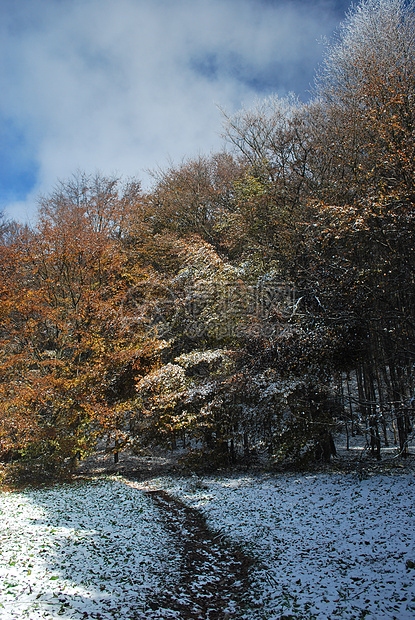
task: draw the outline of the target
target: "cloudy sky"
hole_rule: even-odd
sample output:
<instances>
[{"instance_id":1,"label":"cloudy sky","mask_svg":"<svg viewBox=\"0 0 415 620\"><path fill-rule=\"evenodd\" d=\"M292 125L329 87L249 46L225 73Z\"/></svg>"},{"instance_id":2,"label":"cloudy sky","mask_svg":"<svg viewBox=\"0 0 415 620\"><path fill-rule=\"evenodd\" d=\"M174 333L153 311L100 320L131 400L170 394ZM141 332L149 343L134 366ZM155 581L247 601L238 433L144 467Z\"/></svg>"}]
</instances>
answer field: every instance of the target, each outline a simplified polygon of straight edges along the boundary
<instances>
[{"instance_id":1,"label":"cloudy sky","mask_svg":"<svg viewBox=\"0 0 415 620\"><path fill-rule=\"evenodd\" d=\"M0 0L0 208L10 217L23 221L35 219L37 195L51 191L58 179L66 179L77 170L138 177L148 187L147 169L163 168L171 161L178 163L184 158L222 149L223 143L220 136L222 121L218 106L231 113L273 93L283 96L292 91L305 101L324 48L320 40L332 34L350 6L346 0L173 0Z\"/></svg>"}]
</instances>

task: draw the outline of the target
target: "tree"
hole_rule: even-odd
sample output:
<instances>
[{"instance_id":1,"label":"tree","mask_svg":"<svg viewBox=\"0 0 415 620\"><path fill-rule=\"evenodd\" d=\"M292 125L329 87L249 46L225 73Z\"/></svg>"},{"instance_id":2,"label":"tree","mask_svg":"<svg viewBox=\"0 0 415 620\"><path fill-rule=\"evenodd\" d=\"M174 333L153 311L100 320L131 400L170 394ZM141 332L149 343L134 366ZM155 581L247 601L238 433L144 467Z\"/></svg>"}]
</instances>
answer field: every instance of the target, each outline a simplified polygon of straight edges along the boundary
<instances>
[{"instance_id":1,"label":"tree","mask_svg":"<svg viewBox=\"0 0 415 620\"><path fill-rule=\"evenodd\" d=\"M278 261L280 270L286 267L288 272L295 263L299 239L298 223L304 220L309 190L309 179L308 160L313 146L304 127L308 109L293 97L283 99L273 96L260 103L252 109L243 110L232 117L225 115L224 136L242 155L247 167L244 175L235 182L235 195L236 211L239 216L239 229L243 230L244 237L241 245L255 246L261 260Z\"/></svg>"},{"instance_id":2,"label":"tree","mask_svg":"<svg viewBox=\"0 0 415 620\"><path fill-rule=\"evenodd\" d=\"M340 184L342 179L351 186L347 194L352 198L363 196L374 189L393 195L397 190L401 197L403 192L410 197L413 193L413 160L414 152L413 129L414 117L413 104L415 81L415 19L413 2L406 3L402 0L365 0L351 10L341 28L337 39L328 47L325 60L317 76L316 85L316 95L323 105L327 120L322 138L326 144L335 144L331 157L330 173Z\"/></svg>"},{"instance_id":3,"label":"tree","mask_svg":"<svg viewBox=\"0 0 415 620\"><path fill-rule=\"evenodd\" d=\"M87 177L82 176L63 184L48 198L41 198L39 223L36 229L25 231L13 244L2 247L2 261L5 272L5 281L1 301L2 398L7 415L4 428L8 429L0 451L14 450L17 455L36 457L56 462L58 468L95 444L96 439L105 437L115 451L130 438L124 432L135 412L128 405L137 375L147 372L159 343L144 329L138 329L134 309L133 316L126 300L135 278L146 277L137 266L133 274L128 272L126 257L121 242L129 198L138 198L138 184L128 184L126 192L118 196L116 182L97 177L87 186ZM22 426L22 413L26 409L28 422ZM22 433L16 434L15 427L22 427ZM135 329L130 329L134 319Z\"/></svg>"},{"instance_id":4,"label":"tree","mask_svg":"<svg viewBox=\"0 0 415 620\"><path fill-rule=\"evenodd\" d=\"M311 296L320 301L313 308L322 318L359 326L360 344L355 364L360 414L367 425L372 448L379 447L378 422L388 414L397 423L401 453L406 454L411 411L410 402L413 387L414 297L413 279L414 275L414 132L413 101L414 97L415 29L414 5L394 0L368 0L360 4L349 13L336 41L328 49L327 56L317 79L317 101L310 126L316 148L310 164L316 183L316 203L313 227L308 227L308 240L304 247L305 255L311 258L303 276Z\"/></svg>"},{"instance_id":5,"label":"tree","mask_svg":"<svg viewBox=\"0 0 415 620\"><path fill-rule=\"evenodd\" d=\"M270 98L255 108L226 119L225 131L228 138L243 154L250 166L244 178L236 183L239 194L239 210L251 253L254 242L268 260L271 256L281 277L294 281L297 288L304 358L317 360L320 372L330 367L333 380L337 373L356 371L356 398L373 445L377 445L377 422L390 413L399 428L401 452L406 449L410 414L409 404L413 387L414 241L414 136L413 132L414 66L414 5L395 0L367 0L352 8L333 43L329 44L325 60L317 76L314 99L307 105ZM296 353L293 340L287 352L288 360ZM321 345L309 349L312 341ZM327 350L327 337L332 343Z\"/></svg>"},{"instance_id":6,"label":"tree","mask_svg":"<svg viewBox=\"0 0 415 620\"><path fill-rule=\"evenodd\" d=\"M196 234L210 243L215 244L219 243L222 222L232 207L233 184L235 180L241 173L241 168L238 162L231 156L225 153L218 153L209 157L201 156L196 159L186 161L178 167L173 166L164 171L158 171L154 173L156 184L148 198L150 209L153 233L159 233L163 230L169 230L183 236Z\"/></svg>"}]
</instances>

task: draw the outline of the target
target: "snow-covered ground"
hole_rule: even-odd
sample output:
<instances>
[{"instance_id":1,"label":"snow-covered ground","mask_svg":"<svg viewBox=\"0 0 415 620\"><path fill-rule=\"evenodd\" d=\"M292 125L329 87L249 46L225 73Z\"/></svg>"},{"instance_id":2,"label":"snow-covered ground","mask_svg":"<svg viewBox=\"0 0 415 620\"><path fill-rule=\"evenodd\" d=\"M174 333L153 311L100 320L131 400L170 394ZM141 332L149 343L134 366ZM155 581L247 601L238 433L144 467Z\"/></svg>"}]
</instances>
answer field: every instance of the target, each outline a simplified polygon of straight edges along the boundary
<instances>
[{"instance_id":1,"label":"snow-covered ground","mask_svg":"<svg viewBox=\"0 0 415 620\"><path fill-rule=\"evenodd\" d=\"M166 579L174 579L177 569L177 555L160 521L160 515L149 499L142 494L118 481L103 480L94 482L13 493L0 493L0 620L54 618L72 619L91 618L121 620L175 617L160 610L153 613L147 599L157 597L158 592L164 590Z\"/></svg>"},{"instance_id":2,"label":"snow-covered ground","mask_svg":"<svg viewBox=\"0 0 415 620\"><path fill-rule=\"evenodd\" d=\"M190 506L197 508L205 514L211 527L236 542L259 561L252 570L253 595L262 610L236 616L248 620L278 620L292 618L390 619L405 620L415 618L415 481L412 473L375 474L362 479L353 474L321 473L223 477L159 478L143 483L125 484L122 480L108 479L50 488L0 494L0 619L5 620L50 618L116 620L182 618L177 612L156 607L157 595L167 591L181 577L178 545L165 525L165 517L142 489L161 488Z\"/></svg>"},{"instance_id":3,"label":"snow-covered ground","mask_svg":"<svg viewBox=\"0 0 415 620\"><path fill-rule=\"evenodd\" d=\"M412 473L391 475L373 475L361 480L354 474L289 475L222 478L198 478L177 480L165 478L151 481L154 486L163 486L167 491L205 514L211 527L220 530L229 538L240 543L262 562L253 573L263 608L260 619L302 618L385 619L409 620L415 618L415 481Z\"/></svg>"}]
</instances>

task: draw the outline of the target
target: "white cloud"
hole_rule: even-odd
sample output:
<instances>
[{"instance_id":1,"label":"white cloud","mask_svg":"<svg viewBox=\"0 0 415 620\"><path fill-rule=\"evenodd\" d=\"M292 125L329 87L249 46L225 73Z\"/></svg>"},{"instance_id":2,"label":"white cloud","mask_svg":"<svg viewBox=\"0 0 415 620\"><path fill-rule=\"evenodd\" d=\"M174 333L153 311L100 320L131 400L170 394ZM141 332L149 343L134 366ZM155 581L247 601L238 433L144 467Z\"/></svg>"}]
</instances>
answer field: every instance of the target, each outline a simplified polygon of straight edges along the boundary
<instances>
[{"instance_id":1,"label":"white cloud","mask_svg":"<svg viewBox=\"0 0 415 620\"><path fill-rule=\"evenodd\" d=\"M12 119L24 128L38 167L38 180L35 191L48 192L58 179L70 176L76 169L145 177L144 170L165 165L169 157L178 162L184 157L220 148L221 117L216 104L232 112L271 91L284 95L289 90L305 89L322 52L316 40L322 35L330 33L339 21L332 4L258 2L251 0L75 0L68 2L49 0L9 2L0 0L3 18L0 47L3 63L0 70L0 115ZM33 208L33 191L25 207L29 213ZM8 213L22 216L11 204Z\"/></svg>"}]
</instances>

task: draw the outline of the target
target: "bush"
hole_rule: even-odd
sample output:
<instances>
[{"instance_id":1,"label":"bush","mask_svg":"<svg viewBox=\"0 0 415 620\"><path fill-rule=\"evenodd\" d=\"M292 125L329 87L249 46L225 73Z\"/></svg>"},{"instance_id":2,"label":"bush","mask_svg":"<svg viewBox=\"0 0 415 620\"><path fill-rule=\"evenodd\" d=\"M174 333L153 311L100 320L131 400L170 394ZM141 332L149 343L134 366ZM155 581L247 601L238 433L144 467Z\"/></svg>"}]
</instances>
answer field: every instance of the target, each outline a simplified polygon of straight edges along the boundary
<instances>
[{"instance_id":1,"label":"bush","mask_svg":"<svg viewBox=\"0 0 415 620\"><path fill-rule=\"evenodd\" d=\"M66 458L59 449L54 449L54 446L47 444L42 445L34 444L17 453L14 459L9 462L3 462L0 466L0 485L4 488L17 488L29 485L35 485L57 481L67 480L71 478L72 466L71 460Z\"/></svg>"}]
</instances>

